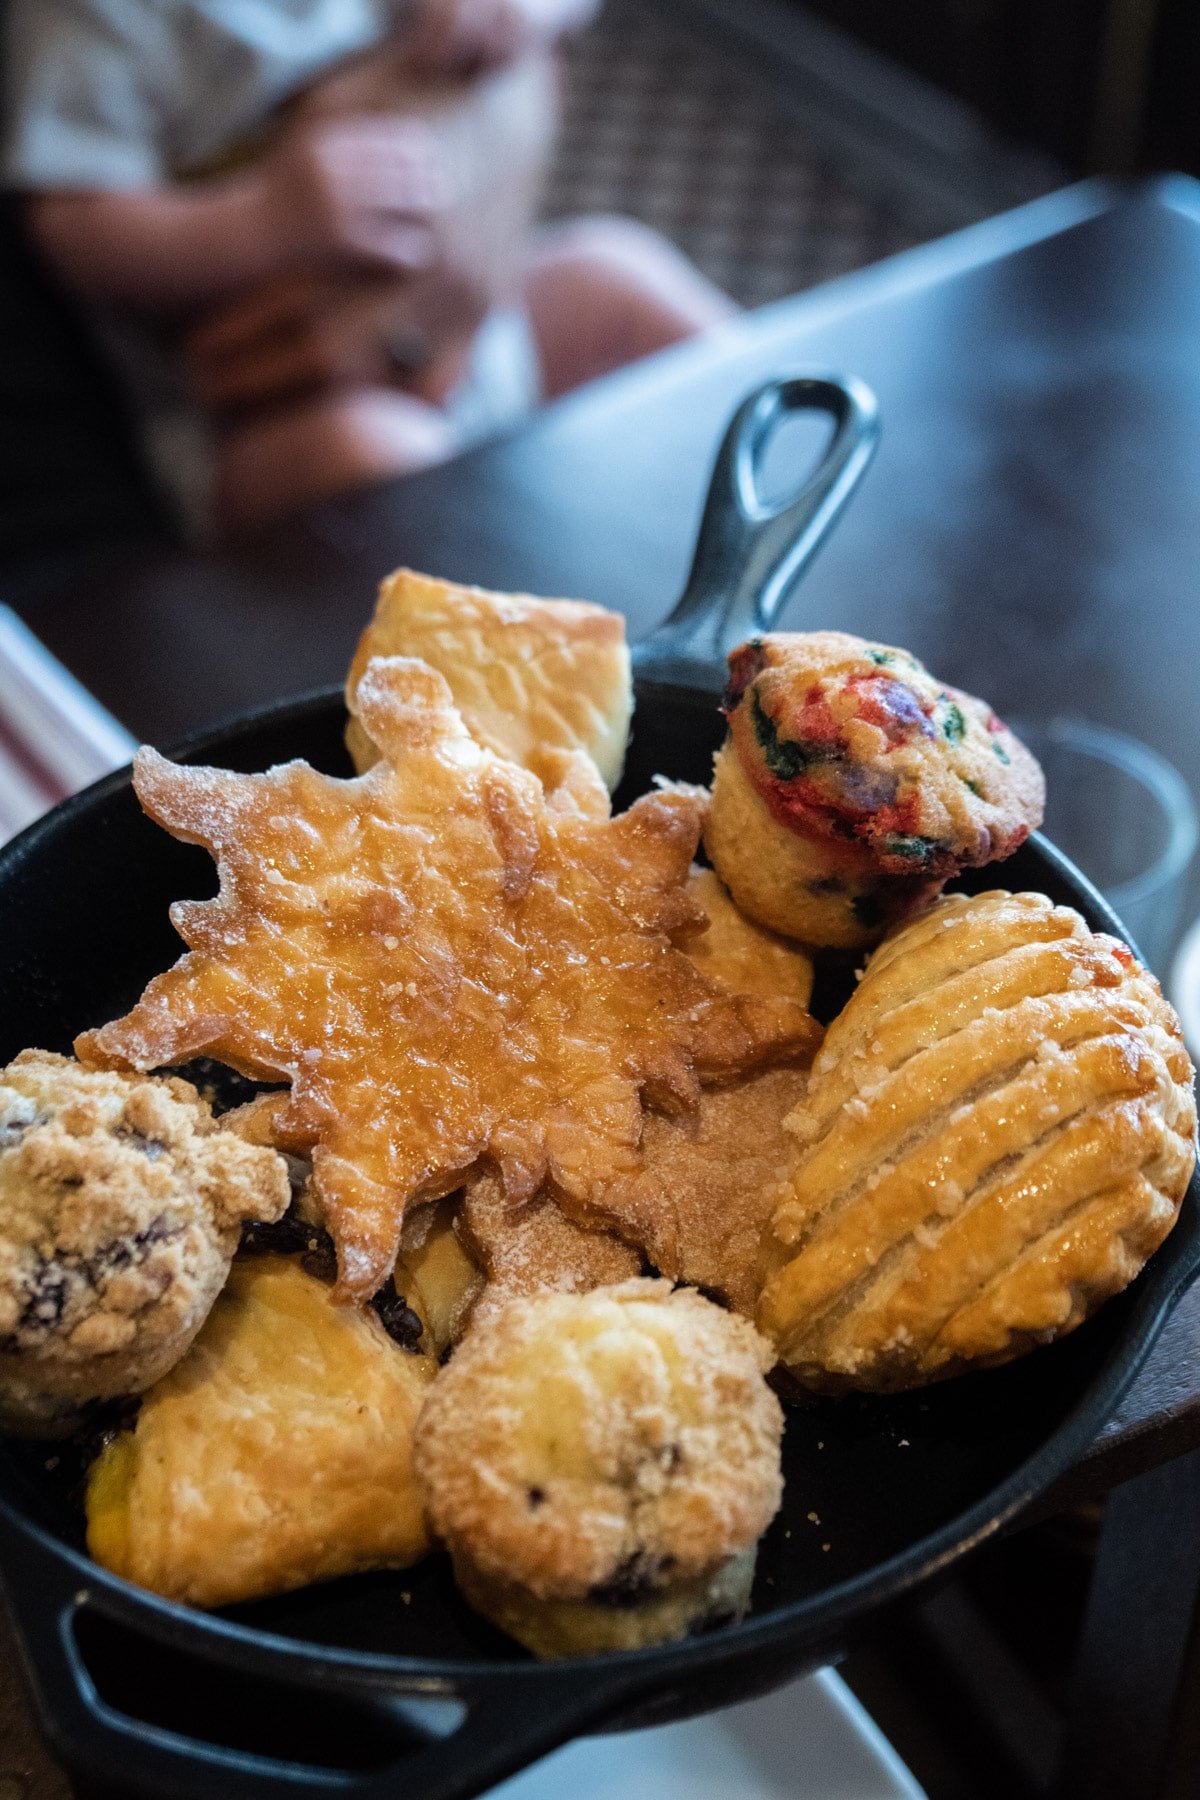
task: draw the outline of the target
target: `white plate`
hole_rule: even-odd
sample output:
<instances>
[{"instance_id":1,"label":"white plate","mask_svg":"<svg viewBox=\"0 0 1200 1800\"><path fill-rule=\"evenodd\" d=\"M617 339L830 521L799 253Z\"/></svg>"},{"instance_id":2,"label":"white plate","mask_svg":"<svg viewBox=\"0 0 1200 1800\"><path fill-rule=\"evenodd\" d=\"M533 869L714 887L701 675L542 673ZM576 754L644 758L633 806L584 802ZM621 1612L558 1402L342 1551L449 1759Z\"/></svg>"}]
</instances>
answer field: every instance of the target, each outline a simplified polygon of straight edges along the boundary
<instances>
[{"instance_id":1,"label":"white plate","mask_svg":"<svg viewBox=\"0 0 1200 1800\"><path fill-rule=\"evenodd\" d=\"M491 1792L488 1800L925 1800L924 1793L843 1681L833 1670L824 1670L764 1697L679 1724L577 1740Z\"/></svg>"}]
</instances>

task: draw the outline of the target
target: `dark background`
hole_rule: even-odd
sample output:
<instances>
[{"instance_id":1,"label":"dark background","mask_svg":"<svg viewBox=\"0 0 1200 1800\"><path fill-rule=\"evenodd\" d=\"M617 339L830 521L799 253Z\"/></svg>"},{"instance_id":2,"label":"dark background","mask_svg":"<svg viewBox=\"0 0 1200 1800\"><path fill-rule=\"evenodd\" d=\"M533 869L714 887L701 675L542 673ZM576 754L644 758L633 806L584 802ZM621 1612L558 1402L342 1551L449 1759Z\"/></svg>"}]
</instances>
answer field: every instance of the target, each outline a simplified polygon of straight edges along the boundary
<instances>
[{"instance_id":1,"label":"dark background","mask_svg":"<svg viewBox=\"0 0 1200 1800\"><path fill-rule=\"evenodd\" d=\"M1200 173L1200 131L1195 100L1200 73L1200 10L1192 0L957 0L806 0L804 10L817 14L971 105L1005 133L1049 152L1075 173L1122 172L1170 166Z\"/></svg>"}]
</instances>

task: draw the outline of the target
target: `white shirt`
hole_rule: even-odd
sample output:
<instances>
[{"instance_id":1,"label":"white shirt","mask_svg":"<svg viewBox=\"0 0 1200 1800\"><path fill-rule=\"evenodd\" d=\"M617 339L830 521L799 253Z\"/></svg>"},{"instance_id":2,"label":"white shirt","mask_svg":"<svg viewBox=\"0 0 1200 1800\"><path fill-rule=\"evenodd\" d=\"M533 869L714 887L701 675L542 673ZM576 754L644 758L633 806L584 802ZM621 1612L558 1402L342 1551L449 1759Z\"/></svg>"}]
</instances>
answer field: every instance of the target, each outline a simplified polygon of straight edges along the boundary
<instances>
[{"instance_id":1,"label":"white shirt","mask_svg":"<svg viewBox=\"0 0 1200 1800\"><path fill-rule=\"evenodd\" d=\"M339 59L377 44L413 10L413 0L3 0L4 137L0 178L7 187L30 190L145 188L205 166L258 129L286 98Z\"/></svg>"}]
</instances>

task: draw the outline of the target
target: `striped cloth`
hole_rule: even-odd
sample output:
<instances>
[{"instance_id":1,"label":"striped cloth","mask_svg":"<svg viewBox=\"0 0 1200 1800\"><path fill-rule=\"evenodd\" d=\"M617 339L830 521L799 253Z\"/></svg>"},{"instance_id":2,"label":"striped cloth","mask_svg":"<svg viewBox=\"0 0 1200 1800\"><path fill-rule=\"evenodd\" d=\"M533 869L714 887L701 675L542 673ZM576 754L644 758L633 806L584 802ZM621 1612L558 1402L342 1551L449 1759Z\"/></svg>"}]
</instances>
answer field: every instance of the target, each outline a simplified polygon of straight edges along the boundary
<instances>
[{"instance_id":1,"label":"striped cloth","mask_svg":"<svg viewBox=\"0 0 1200 1800\"><path fill-rule=\"evenodd\" d=\"M0 605L0 842L6 841L62 799L130 760L136 741L50 653L9 608Z\"/></svg>"}]
</instances>

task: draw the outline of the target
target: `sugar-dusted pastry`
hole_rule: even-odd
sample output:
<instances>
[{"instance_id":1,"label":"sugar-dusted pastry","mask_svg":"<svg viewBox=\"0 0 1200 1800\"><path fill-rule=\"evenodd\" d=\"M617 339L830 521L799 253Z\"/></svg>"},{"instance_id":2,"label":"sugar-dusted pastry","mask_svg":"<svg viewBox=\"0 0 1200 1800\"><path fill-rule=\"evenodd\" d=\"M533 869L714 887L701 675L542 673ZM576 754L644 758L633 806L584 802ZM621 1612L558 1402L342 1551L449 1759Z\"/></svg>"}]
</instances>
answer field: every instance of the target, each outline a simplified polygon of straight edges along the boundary
<instances>
[{"instance_id":1,"label":"sugar-dusted pastry","mask_svg":"<svg viewBox=\"0 0 1200 1800\"><path fill-rule=\"evenodd\" d=\"M186 1360L146 1395L133 1428L112 1441L91 1469L87 1492L88 1547L95 1560L119 1575L170 1599L207 1607L278 1593L355 1570L411 1564L430 1548L412 1468L412 1429L437 1367L432 1358L396 1347L372 1312L334 1303L330 1286L306 1273L293 1258L262 1256L241 1261Z\"/></svg>"},{"instance_id":2,"label":"sugar-dusted pastry","mask_svg":"<svg viewBox=\"0 0 1200 1800\"><path fill-rule=\"evenodd\" d=\"M645 1112L640 1151L627 1170L575 1197L544 1190L522 1206L508 1203L494 1178L484 1175L470 1183L458 1215L458 1228L489 1276L470 1321L513 1296L551 1289L578 1293L635 1276L647 1260L664 1275L709 1291L750 1317L758 1296L760 1243L771 1205L771 1188L787 1170L792 1148L782 1121L804 1094L805 1069L786 1065L702 1092L696 1112L686 1115ZM708 930L686 942L687 954L706 976L731 992L807 1003L812 988L813 964L802 949L741 915L713 872L696 868L687 889L709 918Z\"/></svg>"},{"instance_id":3,"label":"sugar-dusted pastry","mask_svg":"<svg viewBox=\"0 0 1200 1800\"><path fill-rule=\"evenodd\" d=\"M875 942L888 926L928 902L954 873L1009 856L1042 819L1045 783L1035 760L984 702L940 683L908 652L834 631L771 634L746 643L732 654L725 706L730 733L718 756L704 846L741 910L769 927L817 946L855 947Z\"/></svg>"},{"instance_id":4,"label":"sugar-dusted pastry","mask_svg":"<svg viewBox=\"0 0 1200 1800\"><path fill-rule=\"evenodd\" d=\"M438 580L401 568L382 583L374 617L362 635L347 679L348 747L360 772L377 760L378 750L357 719L357 684L372 657L401 655L420 659L441 673L449 684L454 701L475 741L537 773L551 788L564 780L564 753L586 751L611 790L620 779L632 711L630 664L622 616L591 603L495 593Z\"/></svg>"},{"instance_id":5,"label":"sugar-dusted pastry","mask_svg":"<svg viewBox=\"0 0 1200 1800\"><path fill-rule=\"evenodd\" d=\"M695 868L689 879L688 892L708 916L708 929L686 943L687 955L709 978L732 991L764 997L783 995L807 1007L811 996L814 970L811 957L796 943L741 913L714 870Z\"/></svg>"},{"instance_id":6,"label":"sugar-dusted pastry","mask_svg":"<svg viewBox=\"0 0 1200 1800\"><path fill-rule=\"evenodd\" d=\"M758 1293L760 1243L771 1205L771 1190L790 1162L791 1144L782 1122L804 1093L807 1078L803 1067L785 1066L753 1074L725 1086L705 1089L693 1115L645 1112L639 1156L627 1168L583 1195L561 1198L578 1225L615 1232L664 1275L703 1288L752 1317ZM696 868L687 889L708 917L708 929L687 941L687 954L708 978L729 991L766 998L783 996L807 1006L814 976L811 958L799 947L741 914L712 870ZM540 1228L546 1252L572 1225L543 1218ZM587 1270L596 1266L598 1237L579 1246ZM580 1278L573 1287L596 1285Z\"/></svg>"},{"instance_id":7,"label":"sugar-dusted pastry","mask_svg":"<svg viewBox=\"0 0 1200 1800\"><path fill-rule=\"evenodd\" d=\"M947 897L880 946L814 1064L808 1095L792 1120L800 1158L778 1197L759 1321L796 1377L814 1389L899 1389L1002 1361L1068 1332L1131 1281L1172 1227L1194 1166L1196 1123L1192 1070L1177 1018L1154 980L1116 939L1091 932L1077 913L1035 893Z\"/></svg>"},{"instance_id":8,"label":"sugar-dusted pastry","mask_svg":"<svg viewBox=\"0 0 1200 1800\"><path fill-rule=\"evenodd\" d=\"M564 1197L573 1218L592 1229L609 1226L666 1276L703 1288L752 1317L760 1283L759 1256L772 1188L786 1170L792 1149L782 1122L803 1095L807 1078L803 1067L782 1066L704 1091L693 1115L646 1111L639 1156L628 1168L583 1196ZM799 946L741 914L713 870L695 868L687 890L708 917L708 929L687 941L686 952L705 976L730 991L765 998L785 997L807 1007L813 984L813 961Z\"/></svg>"},{"instance_id":9,"label":"sugar-dusted pastry","mask_svg":"<svg viewBox=\"0 0 1200 1800\"><path fill-rule=\"evenodd\" d=\"M84 1070L69 1058L28 1049L0 1072L0 1427L37 1434L64 1431L85 1402L141 1392L183 1356L225 1282L243 1221L277 1219L290 1198L286 1165L272 1150L253 1147L215 1126L210 1108L189 1082Z\"/></svg>"},{"instance_id":10,"label":"sugar-dusted pastry","mask_svg":"<svg viewBox=\"0 0 1200 1800\"><path fill-rule=\"evenodd\" d=\"M571 1201L573 1214L595 1225L606 1224L638 1248L662 1275L700 1287L752 1318L761 1285L761 1241L772 1210L774 1192L793 1160L794 1146L783 1122L804 1096L808 1078L804 1068L784 1067L754 1075L725 1087L705 1090L693 1116L646 1113L639 1166L597 1187L586 1202Z\"/></svg>"},{"instance_id":11,"label":"sugar-dusted pastry","mask_svg":"<svg viewBox=\"0 0 1200 1800\"><path fill-rule=\"evenodd\" d=\"M742 1616L749 1603L757 1543L780 1503L782 1410L763 1379L772 1353L751 1325L686 1289L674 1291L665 1281L635 1280L582 1295L548 1294L512 1301L470 1331L432 1389L417 1426L414 1459L431 1522L452 1555L457 1580L470 1604L542 1657L633 1648L678 1638L715 1618Z\"/></svg>"},{"instance_id":12,"label":"sugar-dusted pastry","mask_svg":"<svg viewBox=\"0 0 1200 1800\"><path fill-rule=\"evenodd\" d=\"M487 1279L472 1300L469 1316L470 1327L513 1298L548 1291L575 1293L622 1282L641 1273L642 1254L601 1225L584 1226L566 1217L550 1189L542 1189L524 1204L508 1201L497 1178L483 1173L468 1183L457 1213L456 1228Z\"/></svg>"}]
</instances>

